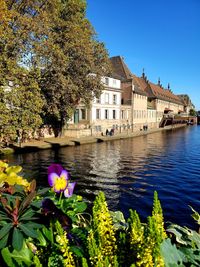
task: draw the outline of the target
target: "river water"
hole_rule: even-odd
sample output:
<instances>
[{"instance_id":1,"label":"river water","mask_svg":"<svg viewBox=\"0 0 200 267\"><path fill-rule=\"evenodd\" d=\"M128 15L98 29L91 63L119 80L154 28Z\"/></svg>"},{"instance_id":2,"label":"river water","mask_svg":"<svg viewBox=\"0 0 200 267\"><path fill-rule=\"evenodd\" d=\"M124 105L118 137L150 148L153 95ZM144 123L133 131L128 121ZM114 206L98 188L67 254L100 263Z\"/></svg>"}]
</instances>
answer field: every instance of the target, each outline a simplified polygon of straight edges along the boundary
<instances>
[{"instance_id":1,"label":"river water","mask_svg":"<svg viewBox=\"0 0 200 267\"><path fill-rule=\"evenodd\" d=\"M104 191L110 210L122 210L126 217L128 216L130 208L137 210L143 222L151 213L153 197L153 192L157 190L162 205L165 221L176 223L190 227L198 228L191 217L191 210L189 204L200 213L200 126L190 126L185 128L156 133L129 139L84 145L72 147L67 147L56 150L46 150L18 155L12 155L8 158L11 164L20 164L24 169L24 174L26 178L35 178L39 186L47 186L47 169L50 164L55 163L59 163L69 170L72 180L77 182L74 193L82 195L90 204L99 190Z\"/></svg>"}]
</instances>

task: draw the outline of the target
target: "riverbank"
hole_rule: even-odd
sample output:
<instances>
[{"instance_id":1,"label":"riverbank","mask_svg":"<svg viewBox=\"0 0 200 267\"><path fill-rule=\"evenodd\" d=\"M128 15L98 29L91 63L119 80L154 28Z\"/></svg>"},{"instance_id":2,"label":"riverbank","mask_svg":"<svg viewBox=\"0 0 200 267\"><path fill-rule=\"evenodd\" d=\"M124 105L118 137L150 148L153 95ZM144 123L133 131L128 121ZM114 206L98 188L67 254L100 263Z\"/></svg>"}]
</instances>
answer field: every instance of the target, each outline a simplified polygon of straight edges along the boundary
<instances>
[{"instance_id":1,"label":"riverbank","mask_svg":"<svg viewBox=\"0 0 200 267\"><path fill-rule=\"evenodd\" d=\"M30 152L47 149L56 149L62 147L80 145L94 143L104 142L113 140L117 140L136 137L154 133L157 132L171 130L188 126L185 124L179 124L175 125L171 125L164 128L160 128L150 129L146 131L141 131L124 133L118 134L111 136L94 136L75 138L70 137L50 138L44 138L41 140L34 140L32 141L19 144L13 144L12 147L8 148L0 149L0 155L4 155L14 153L23 153Z\"/></svg>"}]
</instances>

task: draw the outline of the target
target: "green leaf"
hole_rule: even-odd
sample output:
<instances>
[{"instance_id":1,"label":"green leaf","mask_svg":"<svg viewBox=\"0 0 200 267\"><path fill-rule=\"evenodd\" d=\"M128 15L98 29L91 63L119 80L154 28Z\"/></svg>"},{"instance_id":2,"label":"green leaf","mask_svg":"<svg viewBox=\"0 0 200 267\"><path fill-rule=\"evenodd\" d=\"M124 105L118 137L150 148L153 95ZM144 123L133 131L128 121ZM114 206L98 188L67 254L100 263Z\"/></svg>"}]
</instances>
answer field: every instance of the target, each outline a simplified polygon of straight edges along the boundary
<instances>
[{"instance_id":1,"label":"green leaf","mask_svg":"<svg viewBox=\"0 0 200 267\"><path fill-rule=\"evenodd\" d=\"M8 223L2 227L0 231L0 239L2 239L7 233L8 235L8 233L12 228L13 227L12 223Z\"/></svg>"},{"instance_id":2,"label":"green leaf","mask_svg":"<svg viewBox=\"0 0 200 267\"><path fill-rule=\"evenodd\" d=\"M39 229L44 227L44 225L39 223L31 222L32 223L27 223L26 226L29 227L30 227L34 228Z\"/></svg>"},{"instance_id":3,"label":"green leaf","mask_svg":"<svg viewBox=\"0 0 200 267\"><path fill-rule=\"evenodd\" d=\"M75 204L74 202L73 208L74 206L74 211L78 213L84 212L87 208L87 204L84 202L76 202Z\"/></svg>"},{"instance_id":4,"label":"green leaf","mask_svg":"<svg viewBox=\"0 0 200 267\"><path fill-rule=\"evenodd\" d=\"M70 249L73 253L74 254L79 257L83 257L84 255L83 249L81 247L75 246L71 246Z\"/></svg>"},{"instance_id":5,"label":"green leaf","mask_svg":"<svg viewBox=\"0 0 200 267\"><path fill-rule=\"evenodd\" d=\"M172 245L171 240L168 238L163 241L161 245L161 254L164 259L165 265L165 267L177 266L181 266L179 265L184 263L183 262L185 258L184 254L177 249L175 245ZM180 265L182 266L184 265Z\"/></svg>"},{"instance_id":6,"label":"green leaf","mask_svg":"<svg viewBox=\"0 0 200 267\"><path fill-rule=\"evenodd\" d=\"M22 231L22 232L28 236L28 237L37 238L38 234L37 233L31 226L31 224L21 224L20 222L19 227Z\"/></svg>"},{"instance_id":7,"label":"green leaf","mask_svg":"<svg viewBox=\"0 0 200 267\"><path fill-rule=\"evenodd\" d=\"M47 194L45 193L49 192L50 188L49 187L47 188L39 189L37 192L38 197L40 195Z\"/></svg>"},{"instance_id":8,"label":"green leaf","mask_svg":"<svg viewBox=\"0 0 200 267\"><path fill-rule=\"evenodd\" d=\"M193 219L200 225L200 214L196 211L190 206L189 206L192 210L194 213L192 215Z\"/></svg>"},{"instance_id":9,"label":"green leaf","mask_svg":"<svg viewBox=\"0 0 200 267\"><path fill-rule=\"evenodd\" d=\"M32 220L32 216L36 214L36 212L31 209L29 209L24 213L22 214L24 215L21 215L19 220L21 221L22 220Z\"/></svg>"},{"instance_id":10,"label":"green leaf","mask_svg":"<svg viewBox=\"0 0 200 267\"><path fill-rule=\"evenodd\" d=\"M43 233L48 240L52 243L54 242L53 233L52 228L50 228L50 230L45 227L42 229L42 231Z\"/></svg>"},{"instance_id":11,"label":"green leaf","mask_svg":"<svg viewBox=\"0 0 200 267\"><path fill-rule=\"evenodd\" d=\"M47 246L47 242L44 236L41 231L38 230L38 235L37 239L38 239L40 247L41 246Z\"/></svg>"},{"instance_id":12,"label":"green leaf","mask_svg":"<svg viewBox=\"0 0 200 267\"><path fill-rule=\"evenodd\" d=\"M6 247L8 240L9 234L5 235L0 241L0 249L4 248L5 247Z\"/></svg>"},{"instance_id":13,"label":"green leaf","mask_svg":"<svg viewBox=\"0 0 200 267\"><path fill-rule=\"evenodd\" d=\"M8 267L12 267L15 266L12 260L12 255L9 250L8 247L6 247L2 249L1 252L3 258L6 263L6 264Z\"/></svg>"},{"instance_id":14,"label":"green leaf","mask_svg":"<svg viewBox=\"0 0 200 267\"><path fill-rule=\"evenodd\" d=\"M175 226L171 226L174 227L174 228L169 228L168 227L167 232L172 233L174 234L177 242L184 245L187 245L187 243L183 238L183 234L179 231L176 229L175 228Z\"/></svg>"},{"instance_id":15,"label":"green leaf","mask_svg":"<svg viewBox=\"0 0 200 267\"><path fill-rule=\"evenodd\" d=\"M13 231L12 241L12 245L15 250L19 251L22 249L23 243L23 239L24 241L23 235L20 230L15 227Z\"/></svg>"},{"instance_id":16,"label":"green leaf","mask_svg":"<svg viewBox=\"0 0 200 267\"><path fill-rule=\"evenodd\" d=\"M30 205L30 204L34 198L36 194L35 190L34 192L31 192L22 202L19 209L19 212L21 212Z\"/></svg>"},{"instance_id":17,"label":"green leaf","mask_svg":"<svg viewBox=\"0 0 200 267\"><path fill-rule=\"evenodd\" d=\"M42 204L42 200L37 200L39 201L34 200L31 204L31 208L32 207L39 209L41 208Z\"/></svg>"},{"instance_id":18,"label":"green leaf","mask_svg":"<svg viewBox=\"0 0 200 267\"><path fill-rule=\"evenodd\" d=\"M32 260L33 254L30 249L29 250L24 242L21 250L19 251L14 250L12 253L8 250L7 249L4 253L6 263L7 263L6 259L13 259L15 263L13 265L9 265L12 267L23 266L32 266ZM17 262L17 266L16 264Z\"/></svg>"},{"instance_id":19,"label":"green leaf","mask_svg":"<svg viewBox=\"0 0 200 267\"><path fill-rule=\"evenodd\" d=\"M185 257L187 258L187 262L191 263L190 264L192 263L199 267L200 265L200 251L198 250L193 249L190 247L188 248L180 248L180 250L183 254L184 252Z\"/></svg>"}]
</instances>

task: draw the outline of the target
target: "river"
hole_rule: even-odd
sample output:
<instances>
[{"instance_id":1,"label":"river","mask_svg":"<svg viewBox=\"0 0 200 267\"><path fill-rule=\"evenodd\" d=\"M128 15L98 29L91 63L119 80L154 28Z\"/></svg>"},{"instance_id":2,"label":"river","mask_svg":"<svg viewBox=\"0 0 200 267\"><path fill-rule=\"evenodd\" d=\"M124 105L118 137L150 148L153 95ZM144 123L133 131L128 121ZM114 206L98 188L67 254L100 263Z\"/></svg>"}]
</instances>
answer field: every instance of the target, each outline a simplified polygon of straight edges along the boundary
<instances>
[{"instance_id":1,"label":"river","mask_svg":"<svg viewBox=\"0 0 200 267\"><path fill-rule=\"evenodd\" d=\"M61 148L57 150L45 150L37 152L7 156L11 164L20 164L24 169L24 174L26 178L36 178L38 186L47 186L47 168L52 163L60 163L70 172L72 180L77 182L74 193L82 195L90 204L99 190L104 190L110 210L122 210L127 217L130 208L137 210L143 222L147 216L151 214L153 195L153 191L157 191L162 205L165 221L176 223L190 227L195 228L197 227L191 217L191 210L189 204L200 213L200 126L189 126L189 127L173 130L166 131L128 139L70 147Z\"/></svg>"}]
</instances>

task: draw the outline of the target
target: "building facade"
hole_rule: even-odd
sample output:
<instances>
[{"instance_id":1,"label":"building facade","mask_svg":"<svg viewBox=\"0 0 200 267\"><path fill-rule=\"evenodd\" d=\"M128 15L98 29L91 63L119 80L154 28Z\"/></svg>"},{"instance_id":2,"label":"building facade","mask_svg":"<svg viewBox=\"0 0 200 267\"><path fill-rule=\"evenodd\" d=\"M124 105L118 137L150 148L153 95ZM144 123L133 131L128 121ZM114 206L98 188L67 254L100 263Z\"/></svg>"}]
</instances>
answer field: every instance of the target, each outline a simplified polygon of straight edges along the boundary
<instances>
[{"instance_id":1,"label":"building facade","mask_svg":"<svg viewBox=\"0 0 200 267\"><path fill-rule=\"evenodd\" d=\"M158 128L164 117L168 113L173 114L173 116L183 113L189 113L189 111L193 106L188 96L184 95L175 96L168 83L168 88L164 88L161 84L159 79L157 85L148 80L143 70L141 78L133 75L121 56L110 57L112 69L112 73L111 77L102 77L102 82L105 88L99 98L94 98L89 108L87 108L80 102L68 124L68 131L76 129L83 130L85 135L105 135L106 131L109 130L114 129L116 134L125 131L133 131L142 130L146 128Z\"/></svg>"}]
</instances>

